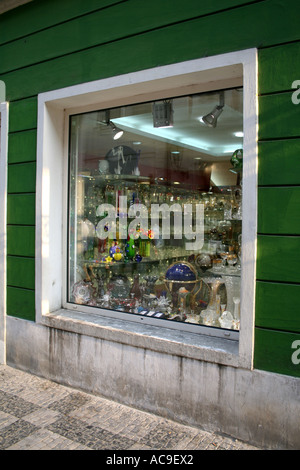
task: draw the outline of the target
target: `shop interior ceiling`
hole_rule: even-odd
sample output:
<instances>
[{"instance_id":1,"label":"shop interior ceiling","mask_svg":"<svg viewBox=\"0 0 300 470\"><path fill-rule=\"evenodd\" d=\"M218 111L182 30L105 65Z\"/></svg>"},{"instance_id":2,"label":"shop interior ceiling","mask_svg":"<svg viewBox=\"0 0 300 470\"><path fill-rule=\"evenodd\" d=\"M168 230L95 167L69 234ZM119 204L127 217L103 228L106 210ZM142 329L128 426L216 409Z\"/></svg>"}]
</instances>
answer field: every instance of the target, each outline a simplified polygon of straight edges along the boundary
<instances>
[{"instance_id":1,"label":"shop interior ceiling","mask_svg":"<svg viewBox=\"0 0 300 470\"><path fill-rule=\"evenodd\" d=\"M212 111L213 107L219 104L219 93L215 92L189 97L176 98L173 117L173 127L165 128L155 128L153 124L152 105L148 103L141 104L110 111L110 119L116 126L125 132L119 140L113 141L112 136L112 130L110 126L103 125L103 112L92 112L81 116L79 134L79 152L85 159L94 160L103 159L108 151L114 146L125 145L130 147L139 152L144 165L166 166L167 159L175 158L180 159L181 169L191 171L201 168L202 163L207 163L220 167L216 173L217 185L230 184L234 181L228 170L233 152L243 146L243 138L240 134L243 130L243 115L242 88L225 91L225 105L215 128L207 127L200 118ZM219 165L214 165L218 161Z\"/></svg>"}]
</instances>

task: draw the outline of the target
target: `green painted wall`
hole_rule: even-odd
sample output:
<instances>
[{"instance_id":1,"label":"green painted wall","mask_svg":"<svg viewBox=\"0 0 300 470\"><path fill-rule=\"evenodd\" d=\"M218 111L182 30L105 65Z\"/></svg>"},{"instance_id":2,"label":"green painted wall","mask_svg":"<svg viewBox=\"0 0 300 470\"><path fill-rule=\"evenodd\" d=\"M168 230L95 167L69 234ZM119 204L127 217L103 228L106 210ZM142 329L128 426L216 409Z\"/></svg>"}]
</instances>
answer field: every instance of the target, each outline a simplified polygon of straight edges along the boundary
<instances>
[{"instance_id":1,"label":"green painted wall","mask_svg":"<svg viewBox=\"0 0 300 470\"><path fill-rule=\"evenodd\" d=\"M7 306L8 314L30 320L35 320L34 282L35 190L36 135L37 123L37 93L93 80L181 61L254 47L258 47L259 85L259 108L258 243L255 351L255 367L300 377L300 365L294 365L291 359L293 341L300 339L300 181L300 106L292 104L292 82L300 78L300 55L299 0L213 0L206 2L199 0L150 0L36 0L0 16L0 79L5 81L10 108L8 170L8 273Z\"/></svg>"}]
</instances>

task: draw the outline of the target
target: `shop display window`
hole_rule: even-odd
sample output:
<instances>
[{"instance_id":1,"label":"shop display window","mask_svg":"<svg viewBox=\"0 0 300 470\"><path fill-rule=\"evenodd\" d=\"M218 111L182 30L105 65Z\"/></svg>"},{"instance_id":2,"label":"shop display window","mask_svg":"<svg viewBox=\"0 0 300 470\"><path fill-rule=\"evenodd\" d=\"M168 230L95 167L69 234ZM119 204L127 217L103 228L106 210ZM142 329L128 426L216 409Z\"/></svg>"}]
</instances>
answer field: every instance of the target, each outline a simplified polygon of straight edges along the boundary
<instances>
[{"instance_id":1,"label":"shop display window","mask_svg":"<svg viewBox=\"0 0 300 470\"><path fill-rule=\"evenodd\" d=\"M157 320L157 324L168 326L176 323L177 327L189 325L218 329L239 331L240 323L243 170L243 88L239 87L124 106L70 115L69 140L67 302L88 306L93 313L118 312L131 321L142 317Z\"/></svg>"}]
</instances>

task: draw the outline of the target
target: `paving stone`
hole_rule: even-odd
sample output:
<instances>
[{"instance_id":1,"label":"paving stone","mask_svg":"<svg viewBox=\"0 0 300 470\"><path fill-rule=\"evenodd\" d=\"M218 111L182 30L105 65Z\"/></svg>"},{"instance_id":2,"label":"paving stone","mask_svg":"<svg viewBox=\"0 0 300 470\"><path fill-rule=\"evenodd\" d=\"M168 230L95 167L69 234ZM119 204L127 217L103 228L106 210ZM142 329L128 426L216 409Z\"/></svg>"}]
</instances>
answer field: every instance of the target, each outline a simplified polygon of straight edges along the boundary
<instances>
[{"instance_id":1,"label":"paving stone","mask_svg":"<svg viewBox=\"0 0 300 470\"><path fill-rule=\"evenodd\" d=\"M71 394L64 398L60 400L58 400L50 404L49 407L50 409L58 411L64 414L67 414L75 410L83 405L91 399L86 395L81 393L71 393Z\"/></svg>"},{"instance_id":2,"label":"paving stone","mask_svg":"<svg viewBox=\"0 0 300 470\"><path fill-rule=\"evenodd\" d=\"M43 379L39 379L39 381L34 380L26 384L26 387L16 394L23 399L39 406L45 407L57 401L68 397L72 392L72 390L60 385Z\"/></svg>"},{"instance_id":3,"label":"paving stone","mask_svg":"<svg viewBox=\"0 0 300 470\"><path fill-rule=\"evenodd\" d=\"M123 436L109 432L109 431L84 424L83 422L74 418L64 416L48 427L52 431L71 440L87 446L95 450L127 450L134 442Z\"/></svg>"},{"instance_id":4,"label":"paving stone","mask_svg":"<svg viewBox=\"0 0 300 470\"><path fill-rule=\"evenodd\" d=\"M87 424L91 425L105 428L109 428L109 424L105 426L105 423L109 422L112 416L116 413L116 409L115 404L101 398L96 397L92 397L89 401L79 408L76 409L69 413L69 417L76 417Z\"/></svg>"},{"instance_id":5,"label":"paving stone","mask_svg":"<svg viewBox=\"0 0 300 470\"><path fill-rule=\"evenodd\" d=\"M21 398L11 394L0 391L0 410L4 412L8 413L20 418L36 410L37 406Z\"/></svg>"},{"instance_id":6,"label":"paving stone","mask_svg":"<svg viewBox=\"0 0 300 470\"><path fill-rule=\"evenodd\" d=\"M11 446L6 449L8 450L89 450L89 448L81 445L59 435L52 432L48 430L42 429L31 434L27 437L23 439Z\"/></svg>"},{"instance_id":7,"label":"paving stone","mask_svg":"<svg viewBox=\"0 0 300 470\"><path fill-rule=\"evenodd\" d=\"M7 413L0 411L0 433L2 428L7 426L11 424L19 419Z\"/></svg>"},{"instance_id":8,"label":"paving stone","mask_svg":"<svg viewBox=\"0 0 300 470\"><path fill-rule=\"evenodd\" d=\"M12 445L23 439L37 430L38 428L30 423L27 422L20 419L9 425L5 427L1 430L0 439L0 450L4 450L8 448Z\"/></svg>"},{"instance_id":9,"label":"paving stone","mask_svg":"<svg viewBox=\"0 0 300 470\"><path fill-rule=\"evenodd\" d=\"M187 436L186 438L182 440L181 445L181 449L184 450L198 450L206 448L212 441L214 437L213 435L204 431L199 431L194 434L194 435Z\"/></svg>"},{"instance_id":10,"label":"paving stone","mask_svg":"<svg viewBox=\"0 0 300 470\"><path fill-rule=\"evenodd\" d=\"M169 450L255 450L255 447L229 437L203 431L195 427L183 425L156 415L132 408L102 397L86 393L73 389L7 366L0 365L0 450L101 450L124 451L154 450L163 452Z\"/></svg>"},{"instance_id":11,"label":"paving stone","mask_svg":"<svg viewBox=\"0 0 300 470\"><path fill-rule=\"evenodd\" d=\"M158 450L166 450L171 449L177 446L182 440L186 438L186 430L175 426L170 423L166 424L159 423L147 434L143 437L142 437L140 441L147 446L153 449Z\"/></svg>"},{"instance_id":12,"label":"paving stone","mask_svg":"<svg viewBox=\"0 0 300 470\"><path fill-rule=\"evenodd\" d=\"M61 413L52 410L46 409L41 409L23 417L23 419L38 427L42 428L47 426L51 424L57 420L61 415Z\"/></svg>"}]
</instances>

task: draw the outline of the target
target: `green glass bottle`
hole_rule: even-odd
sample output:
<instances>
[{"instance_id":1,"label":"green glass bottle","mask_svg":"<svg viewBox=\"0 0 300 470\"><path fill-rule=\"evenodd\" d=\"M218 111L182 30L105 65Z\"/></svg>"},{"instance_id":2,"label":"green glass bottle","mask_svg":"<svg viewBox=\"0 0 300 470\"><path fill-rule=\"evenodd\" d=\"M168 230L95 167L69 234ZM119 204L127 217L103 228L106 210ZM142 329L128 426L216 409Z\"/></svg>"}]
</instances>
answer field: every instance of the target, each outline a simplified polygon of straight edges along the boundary
<instances>
[{"instance_id":1,"label":"green glass bottle","mask_svg":"<svg viewBox=\"0 0 300 470\"><path fill-rule=\"evenodd\" d=\"M128 236L127 242L125 248L126 255L129 259L133 259L136 253L135 241L132 237Z\"/></svg>"}]
</instances>

